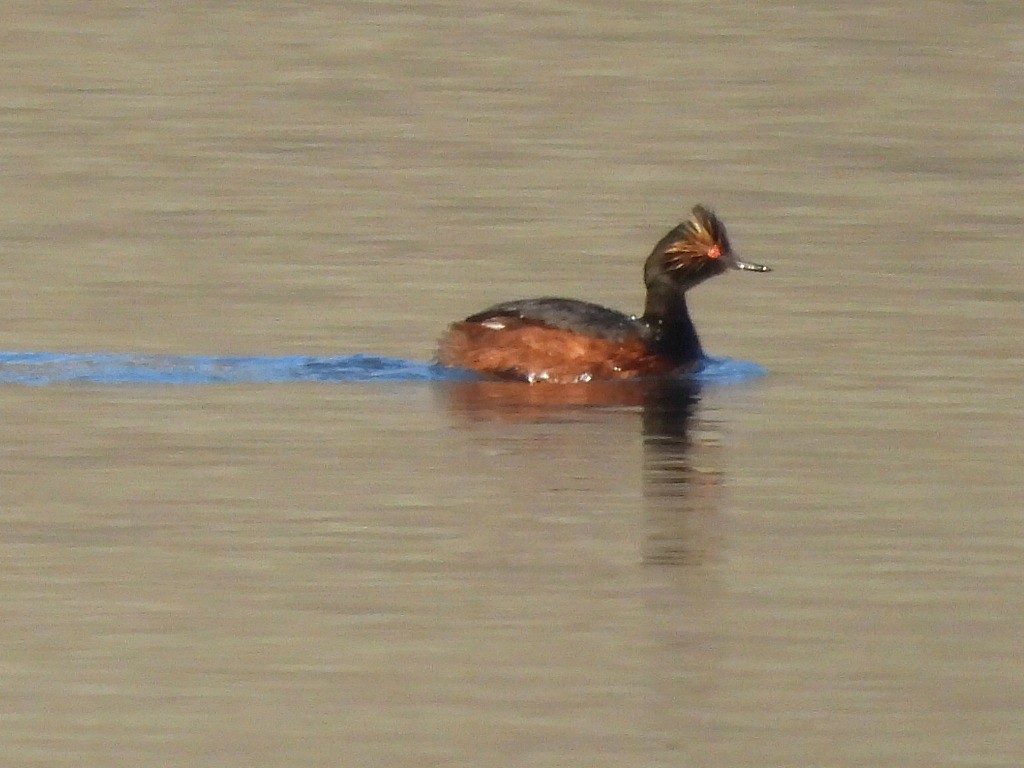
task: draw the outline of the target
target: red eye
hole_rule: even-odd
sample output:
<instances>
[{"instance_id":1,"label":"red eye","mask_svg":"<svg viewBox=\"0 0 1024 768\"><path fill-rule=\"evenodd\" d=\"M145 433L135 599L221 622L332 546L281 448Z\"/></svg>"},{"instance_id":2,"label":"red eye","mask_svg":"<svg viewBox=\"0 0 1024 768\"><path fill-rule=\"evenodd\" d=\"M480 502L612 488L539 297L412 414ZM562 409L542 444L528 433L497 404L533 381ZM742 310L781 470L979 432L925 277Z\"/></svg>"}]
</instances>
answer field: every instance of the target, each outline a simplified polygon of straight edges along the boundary
<instances>
[{"instance_id":1,"label":"red eye","mask_svg":"<svg viewBox=\"0 0 1024 768\"><path fill-rule=\"evenodd\" d=\"M722 253L721 248L719 244L714 244L707 252L707 257L711 259L718 259Z\"/></svg>"}]
</instances>

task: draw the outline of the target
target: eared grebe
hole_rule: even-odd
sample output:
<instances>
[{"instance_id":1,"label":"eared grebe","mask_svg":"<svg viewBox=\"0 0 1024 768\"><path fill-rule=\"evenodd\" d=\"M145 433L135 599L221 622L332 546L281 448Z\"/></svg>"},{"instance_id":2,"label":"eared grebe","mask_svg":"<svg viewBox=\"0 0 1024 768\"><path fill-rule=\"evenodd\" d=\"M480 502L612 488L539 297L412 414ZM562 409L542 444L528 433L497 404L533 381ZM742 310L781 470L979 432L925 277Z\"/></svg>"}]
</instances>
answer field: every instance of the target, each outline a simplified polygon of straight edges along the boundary
<instances>
[{"instance_id":1,"label":"eared grebe","mask_svg":"<svg viewBox=\"0 0 1024 768\"><path fill-rule=\"evenodd\" d=\"M691 219L678 225L659 241L645 263L644 278L647 291L644 314L638 318L592 303L562 298L544 298L503 302L452 324L440 342L437 360L444 365L472 370L491 377L532 382L574 383L602 379L623 379L659 375L693 369L703 357L702 347L687 309L685 291L730 268L762 272L771 271L765 266L740 261L731 249L724 225L712 211L700 205L693 207Z\"/></svg>"}]
</instances>

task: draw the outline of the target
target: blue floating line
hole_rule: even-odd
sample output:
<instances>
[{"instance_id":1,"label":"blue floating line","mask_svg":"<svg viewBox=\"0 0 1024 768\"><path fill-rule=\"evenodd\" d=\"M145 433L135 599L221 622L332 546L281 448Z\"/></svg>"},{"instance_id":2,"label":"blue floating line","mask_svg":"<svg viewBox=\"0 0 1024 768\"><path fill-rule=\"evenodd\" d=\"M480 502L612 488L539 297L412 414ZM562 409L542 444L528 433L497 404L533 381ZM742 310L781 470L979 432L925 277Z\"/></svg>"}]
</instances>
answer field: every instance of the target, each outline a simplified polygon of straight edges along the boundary
<instances>
[{"instance_id":1,"label":"blue floating line","mask_svg":"<svg viewBox=\"0 0 1024 768\"><path fill-rule=\"evenodd\" d=\"M72 383L111 385L187 385L306 382L435 381L473 381L476 377L471 372L443 367L435 364L373 355L260 357L145 355L95 353L75 354L24 352L0 352L0 383L39 386ZM693 375L698 382L709 384L725 384L741 382L762 376L767 372L755 363L708 357L700 370Z\"/></svg>"},{"instance_id":2,"label":"blue floating line","mask_svg":"<svg viewBox=\"0 0 1024 768\"><path fill-rule=\"evenodd\" d=\"M767 374L767 370L756 363L738 360L705 356L704 362L700 369L693 374L695 380L703 384L737 384L759 378Z\"/></svg>"}]
</instances>

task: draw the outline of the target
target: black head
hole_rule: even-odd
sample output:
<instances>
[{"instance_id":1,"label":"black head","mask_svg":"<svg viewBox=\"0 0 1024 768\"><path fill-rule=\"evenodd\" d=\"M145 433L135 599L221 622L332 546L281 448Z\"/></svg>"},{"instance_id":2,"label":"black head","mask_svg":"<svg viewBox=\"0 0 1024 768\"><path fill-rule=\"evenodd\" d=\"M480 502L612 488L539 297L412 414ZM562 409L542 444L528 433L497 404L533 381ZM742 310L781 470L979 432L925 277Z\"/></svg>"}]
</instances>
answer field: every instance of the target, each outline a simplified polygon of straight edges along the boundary
<instances>
[{"instance_id":1,"label":"black head","mask_svg":"<svg viewBox=\"0 0 1024 768\"><path fill-rule=\"evenodd\" d=\"M645 264L645 282L649 290L653 288L671 288L677 291L685 291L729 269L739 269L760 272L770 271L769 267L740 261L733 252L723 223L712 211L698 204L692 210L692 218L678 225L658 242Z\"/></svg>"}]
</instances>

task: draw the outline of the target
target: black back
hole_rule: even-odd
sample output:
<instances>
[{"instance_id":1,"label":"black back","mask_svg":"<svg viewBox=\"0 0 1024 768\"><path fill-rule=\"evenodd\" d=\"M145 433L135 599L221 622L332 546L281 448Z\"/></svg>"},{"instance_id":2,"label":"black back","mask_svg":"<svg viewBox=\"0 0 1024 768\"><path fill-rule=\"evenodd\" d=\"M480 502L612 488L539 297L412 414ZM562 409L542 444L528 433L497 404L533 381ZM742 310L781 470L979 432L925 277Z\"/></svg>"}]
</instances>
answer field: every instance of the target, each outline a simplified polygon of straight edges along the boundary
<instances>
[{"instance_id":1,"label":"black back","mask_svg":"<svg viewBox=\"0 0 1024 768\"><path fill-rule=\"evenodd\" d=\"M647 338L650 329L641 321L625 314L593 303L563 298L539 298L503 302L466 318L466 322L482 322L504 318L513 318L538 325L575 332L585 336L600 338L615 342L622 342L639 337Z\"/></svg>"}]
</instances>

